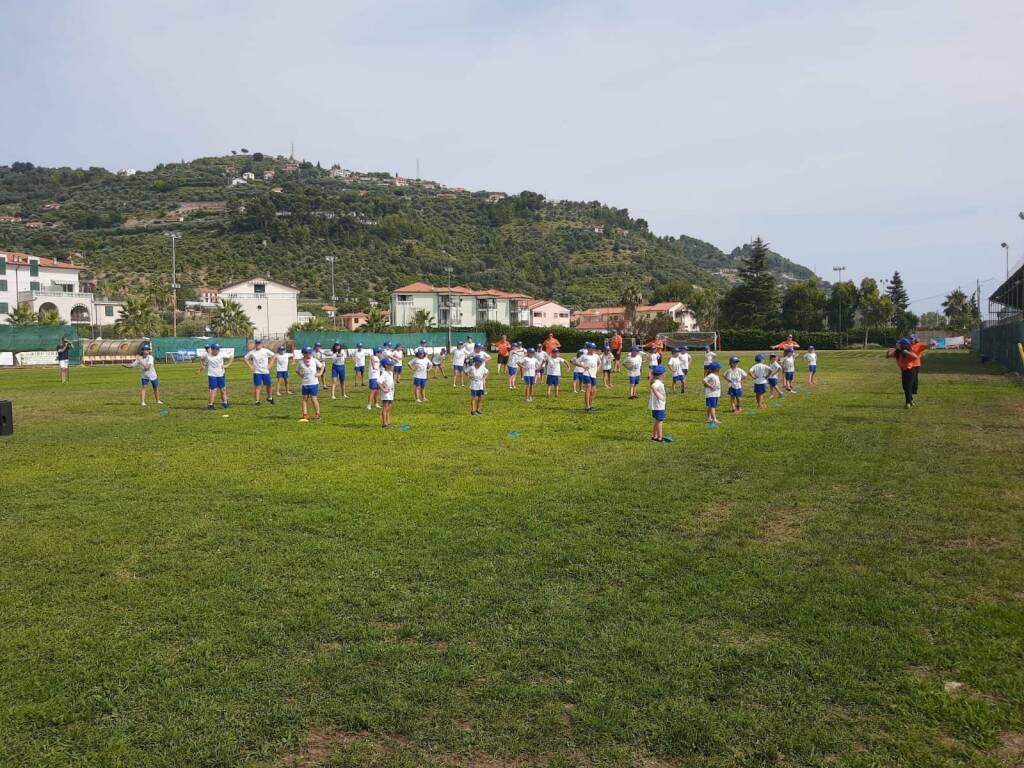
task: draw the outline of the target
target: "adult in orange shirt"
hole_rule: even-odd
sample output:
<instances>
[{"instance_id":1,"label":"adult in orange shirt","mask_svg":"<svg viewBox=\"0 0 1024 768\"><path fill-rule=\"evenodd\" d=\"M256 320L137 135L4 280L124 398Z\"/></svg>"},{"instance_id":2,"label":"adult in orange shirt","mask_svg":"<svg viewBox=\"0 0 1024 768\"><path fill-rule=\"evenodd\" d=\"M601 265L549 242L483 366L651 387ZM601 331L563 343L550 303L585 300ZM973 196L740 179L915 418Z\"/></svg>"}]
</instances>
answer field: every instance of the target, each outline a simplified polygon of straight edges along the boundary
<instances>
[{"instance_id":1,"label":"adult in orange shirt","mask_svg":"<svg viewBox=\"0 0 1024 768\"><path fill-rule=\"evenodd\" d=\"M497 353L497 360L499 373L507 364L511 346L507 338L507 335L502 335L500 340L495 345Z\"/></svg>"},{"instance_id":2,"label":"adult in orange shirt","mask_svg":"<svg viewBox=\"0 0 1024 768\"><path fill-rule=\"evenodd\" d=\"M561 349L561 342L554 336L553 332L549 332L548 336L543 343L543 347L546 353L550 355L553 349L557 347Z\"/></svg>"},{"instance_id":3,"label":"adult in orange shirt","mask_svg":"<svg viewBox=\"0 0 1024 768\"><path fill-rule=\"evenodd\" d=\"M610 346L614 361L613 371L618 372L620 369L620 364L621 352L623 344L623 337L617 329L612 336L610 342Z\"/></svg>"},{"instance_id":4,"label":"adult in orange shirt","mask_svg":"<svg viewBox=\"0 0 1024 768\"><path fill-rule=\"evenodd\" d=\"M772 348L785 351L787 349L799 349L800 345L794 341L792 334L789 334L785 340L773 346Z\"/></svg>"},{"instance_id":5,"label":"adult in orange shirt","mask_svg":"<svg viewBox=\"0 0 1024 768\"><path fill-rule=\"evenodd\" d=\"M920 356L911 349L912 341L906 337L899 339L895 348L888 350L886 356L895 359L901 373L901 382L905 398L905 409L911 409L914 404L914 384L919 363Z\"/></svg>"},{"instance_id":6,"label":"adult in orange shirt","mask_svg":"<svg viewBox=\"0 0 1024 768\"><path fill-rule=\"evenodd\" d=\"M918 391L919 376L921 364L921 358L929 346L925 343L920 341L917 333L912 333L909 338L911 342L910 349L918 356L913 361L912 368L914 372L913 389L913 393L916 397Z\"/></svg>"}]
</instances>

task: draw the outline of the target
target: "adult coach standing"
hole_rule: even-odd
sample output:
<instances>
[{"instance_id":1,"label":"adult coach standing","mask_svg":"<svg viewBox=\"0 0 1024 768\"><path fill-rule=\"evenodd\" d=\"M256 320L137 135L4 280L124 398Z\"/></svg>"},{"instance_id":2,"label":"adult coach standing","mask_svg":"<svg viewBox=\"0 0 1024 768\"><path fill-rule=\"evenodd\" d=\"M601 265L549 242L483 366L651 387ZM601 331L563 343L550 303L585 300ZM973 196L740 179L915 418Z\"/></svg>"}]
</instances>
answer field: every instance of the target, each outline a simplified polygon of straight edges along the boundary
<instances>
[{"instance_id":1,"label":"adult coach standing","mask_svg":"<svg viewBox=\"0 0 1024 768\"><path fill-rule=\"evenodd\" d=\"M783 351L790 349L795 350L800 348L800 345L794 341L792 334L788 334L786 340L782 341L772 347L773 349L777 349Z\"/></svg>"},{"instance_id":2,"label":"adult coach standing","mask_svg":"<svg viewBox=\"0 0 1024 768\"><path fill-rule=\"evenodd\" d=\"M500 339L495 345L495 347L497 354L498 368L499 374L507 365L511 346L507 336L503 334Z\"/></svg>"},{"instance_id":3,"label":"adult coach standing","mask_svg":"<svg viewBox=\"0 0 1024 768\"><path fill-rule=\"evenodd\" d=\"M619 331L616 329L610 340L610 347L614 362L613 372L618 372L620 369L621 352L623 344L623 338Z\"/></svg>"},{"instance_id":4,"label":"adult coach standing","mask_svg":"<svg viewBox=\"0 0 1024 768\"><path fill-rule=\"evenodd\" d=\"M912 340L904 337L898 340L896 347L887 351L886 357L895 359L901 373L901 383L905 398L905 409L911 409L914 405L915 384L917 368L914 363L919 364L920 356L912 350Z\"/></svg>"},{"instance_id":5,"label":"adult coach standing","mask_svg":"<svg viewBox=\"0 0 1024 768\"><path fill-rule=\"evenodd\" d=\"M561 348L561 342L554 336L553 332L550 331L542 346L549 356L554 348Z\"/></svg>"},{"instance_id":6,"label":"adult coach standing","mask_svg":"<svg viewBox=\"0 0 1024 768\"><path fill-rule=\"evenodd\" d=\"M69 372L70 356L72 345L70 341L67 337L63 337L56 351L61 383L68 383L69 379Z\"/></svg>"},{"instance_id":7,"label":"adult coach standing","mask_svg":"<svg viewBox=\"0 0 1024 768\"><path fill-rule=\"evenodd\" d=\"M912 392L915 397L918 392L919 377L921 365L921 359L924 353L928 349L928 345L920 340L917 333L912 333L909 338L911 343L910 348L913 353L918 356L913 360L912 369L913 373Z\"/></svg>"}]
</instances>

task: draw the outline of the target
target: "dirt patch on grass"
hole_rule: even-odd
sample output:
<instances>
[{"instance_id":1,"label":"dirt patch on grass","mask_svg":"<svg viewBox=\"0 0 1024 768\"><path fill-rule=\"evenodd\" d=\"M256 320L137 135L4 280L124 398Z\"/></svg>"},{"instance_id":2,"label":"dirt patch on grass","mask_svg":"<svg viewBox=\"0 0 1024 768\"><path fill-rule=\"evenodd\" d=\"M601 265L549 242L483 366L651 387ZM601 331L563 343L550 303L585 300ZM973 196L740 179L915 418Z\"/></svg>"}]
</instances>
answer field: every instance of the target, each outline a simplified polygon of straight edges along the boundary
<instances>
[{"instance_id":1,"label":"dirt patch on grass","mask_svg":"<svg viewBox=\"0 0 1024 768\"><path fill-rule=\"evenodd\" d=\"M994 757L1004 766L1008 768L1024 768L1024 732L1004 732L999 735L1000 744L994 751Z\"/></svg>"},{"instance_id":2,"label":"dirt patch on grass","mask_svg":"<svg viewBox=\"0 0 1024 768\"><path fill-rule=\"evenodd\" d=\"M792 514L778 514L767 519L763 528L762 541L772 545L782 545L800 540L803 535L803 527L801 521Z\"/></svg>"}]
</instances>

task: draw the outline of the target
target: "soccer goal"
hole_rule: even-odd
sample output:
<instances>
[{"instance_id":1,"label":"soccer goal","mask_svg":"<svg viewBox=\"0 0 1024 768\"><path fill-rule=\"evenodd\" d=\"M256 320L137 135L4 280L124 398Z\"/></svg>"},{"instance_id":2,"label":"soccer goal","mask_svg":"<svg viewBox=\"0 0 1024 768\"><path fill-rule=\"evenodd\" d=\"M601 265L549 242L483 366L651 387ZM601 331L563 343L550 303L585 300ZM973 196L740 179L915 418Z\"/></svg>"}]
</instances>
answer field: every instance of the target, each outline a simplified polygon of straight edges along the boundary
<instances>
[{"instance_id":1,"label":"soccer goal","mask_svg":"<svg viewBox=\"0 0 1024 768\"><path fill-rule=\"evenodd\" d=\"M708 345L714 350L719 349L717 332L711 331L688 331L686 332L680 332L658 333L657 338L664 339L669 348L686 345L692 348L703 348Z\"/></svg>"}]
</instances>

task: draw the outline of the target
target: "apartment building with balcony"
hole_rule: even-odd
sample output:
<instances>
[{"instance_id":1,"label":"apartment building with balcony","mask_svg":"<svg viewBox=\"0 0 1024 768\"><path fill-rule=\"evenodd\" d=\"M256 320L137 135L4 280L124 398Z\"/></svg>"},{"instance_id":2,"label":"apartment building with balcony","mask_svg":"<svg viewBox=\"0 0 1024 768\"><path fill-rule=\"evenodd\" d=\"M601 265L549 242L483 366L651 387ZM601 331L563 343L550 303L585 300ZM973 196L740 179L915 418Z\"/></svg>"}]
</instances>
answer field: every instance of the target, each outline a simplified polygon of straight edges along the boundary
<instances>
[{"instance_id":1,"label":"apartment building with balcony","mask_svg":"<svg viewBox=\"0 0 1024 768\"><path fill-rule=\"evenodd\" d=\"M72 264L12 251L0 251L0 324L9 322L8 315L16 306L27 306L34 312L56 311L63 322L104 326L113 325L120 317L121 301L97 296L91 291L83 290L79 277L81 269Z\"/></svg>"}]
</instances>

